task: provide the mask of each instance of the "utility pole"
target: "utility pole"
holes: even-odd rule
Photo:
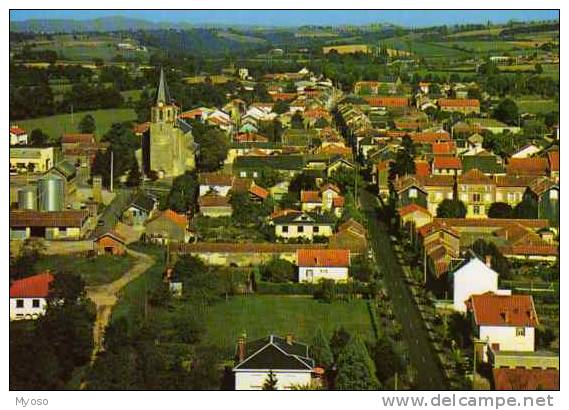
[[[111,194],[113,191],[113,187],[114,169],[114,154],[112,150],[111,151],[111,156],[110,175],[110,190]]]
[[[424,242],[423,245],[423,252],[424,256],[423,260],[424,274],[424,283],[426,286],[427,280],[427,266],[426,249]]]

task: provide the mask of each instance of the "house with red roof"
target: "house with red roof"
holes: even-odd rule
[[[10,146],[17,145],[27,145],[28,143],[28,135],[27,131],[23,129],[16,125],[11,125],[13,126],[10,126],[9,134],[10,138]]]
[[[229,200],[229,196],[223,196],[213,192],[211,192],[198,198],[198,204],[201,215],[209,217],[230,217],[233,213],[233,209]]]
[[[311,249],[301,249],[297,250],[297,261],[299,272],[299,282],[317,282],[323,279],[330,279],[339,282],[348,280],[348,272],[350,264],[350,251],[347,249]]]
[[[454,112],[459,112],[465,114],[480,113],[480,101],[477,99],[454,99],[442,98],[438,100],[438,105],[441,111]]]
[[[559,150],[552,150],[547,153],[548,160],[549,164],[549,173],[551,178],[557,183],[559,183],[560,161]]]
[[[169,209],[164,211],[159,212],[147,221],[145,225],[146,230],[145,235],[146,240],[153,243],[164,245],[171,243],[179,242],[181,243],[188,242],[192,235],[188,227],[189,223],[189,219],[186,215],[178,213]]]
[[[462,162],[459,157],[447,156],[435,156],[432,163],[432,175],[460,175],[462,172]]]
[[[490,349],[494,351],[531,352],[535,351],[535,329],[539,323],[532,295],[500,295],[490,292],[477,295],[472,295],[466,303],[474,328],[475,337],[483,343],[483,360],[488,361],[489,357],[488,353]]]
[[[47,307],[47,299],[49,292],[49,287],[54,278],[50,272],[47,271],[42,273],[14,281],[10,286],[9,294],[10,302],[10,320],[36,319],[44,314]]]
[[[400,222],[403,227],[409,224],[415,228],[408,228],[410,229],[417,229],[433,221],[433,215],[426,208],[414,203],[412,203],[398,209],[398,211],[400,218]],[[415,232],[411,232],[412,234]]]
[[[324,185],[318,190],[302,190],[300,194],[301,209],[306,212],[310,212],[314,211],[319,212],[333,212],[337,217],[341,216],[344,207],[345,199],[341,194],[340,189],[334,185],[329,183]]]

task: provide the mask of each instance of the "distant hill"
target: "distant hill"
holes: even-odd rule
[[[117,16],[115,17],[106,17],[87,20],[57,19],[38,19],[10,22],[10,30],[18,32],[35,32],[54,33],[105,31],[114,31],[145,30],[165,28],[188,28],[192,25],[185,23],[156,23],[145,20]]]

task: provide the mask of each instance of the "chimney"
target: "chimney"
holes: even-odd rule
[[[240,363],[245,359],[246,349],[246,342],[244,337],[242,335],[238,340],[238,362]]]
[[[491,265],[492,259],[491,255],[486,255],[485,259],[485,263],[487,267],[491,268]]]
[[[291,345],[292,345],[293,341],[293,335],[289,333],[290,334],[287,334],[285,338],[286,344]]]

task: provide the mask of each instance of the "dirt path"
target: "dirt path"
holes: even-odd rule
[[[109,322],[112,309],[118,299],[118,295],[120,290],[131,281],[135,279],[151,267],[155,262],[154,258],[146,254],[134,251],[129,249],[128,254],[136,258],[135,264],[118,279],[110,283],[102,285],[86,287],[87,297],[91,299],[96,306],[96,317],[93,330],[94,346],[92,357],[92,361],[94,361],[98,352],[101,350],[104,331]]]

